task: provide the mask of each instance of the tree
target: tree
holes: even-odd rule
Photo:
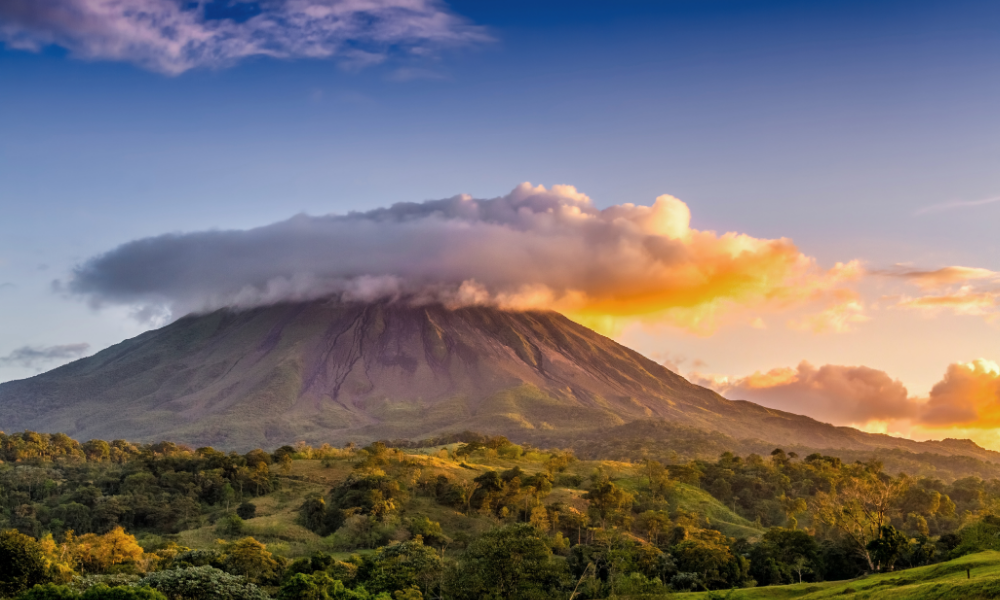
[[[879,537],[868,544],[867,549],[875,562],[875,566],[878,571],[892,570],[895,562],[908,548],[909,542],[906,537],[899,532],[891,525],[885,525],[881,527]]]
[[[244,577],[230,574],[210,566],[202,566],[168,570],[147,574],[138,584],[159,590],[171,599],[198,600],[270,600],[270,596]]]
[[[449,585],[454,596],[458,598],[520,599],[544,594],[558,583],[559,569],[551,560],[551,550],[535,528],[528,524],[520,523],[493,530],[484,534],[467,548]]]
[[[119,525],[104,535],[87,534],[75,540],[72,549],[77,558],[86,569],[93,572],[102,572],[120,564],[137,562],[142,559],[144,553],[142,548],[133,536],[125,532]]]
[[[321,571],[314,574],[297,573],[285,581],[280,588],[276,596],[277,600],[329,600],[330,596],[328,590],[335,580]]]
[[[804,499],[789,497],[783,494],[776,499],[781,503],[783,512],[785,513],[788,528],[793,530],[797,528],[798,523],[796,515],[807,511],[807,504]]]
[[[101,461],[106,460],[110,457],[111,451],[110,445],[106,442],[102,440],[91,440],[82,444],[82,448],[88,460],[93,461]]]
[[[775,527],[766,532],[762,538],[752,549],[750,553],[751,562],[750,573],[760,585],[778,585],[786,583],[794,583],[797,578],[801,582],[802,574],[811,570],[811,566],[818,562],[819,548],[814,538],[803,531]]]
[[[73,538],[71,531],[66,534],[63,544],[57,544],[51,532],[38,541],[42,551],[48,575],[54,582],[65,583],[71,580],[75,574],[74,568],[74,558],[70,549]]]
[[[366,558],[359,571],[359,579],[365,583],[365,588],[374,593],[395,591],[417,586],[425,591],[429,590],[439,582],[444,566],[442,559],[432,547],[424,545],[422,538],[418,536],[411,541],[399,542],[377,549],[374,554]]]
[[[414,537],[419,536],[429,545],[438,547],[449,544],[451,540],[445,535],[439,522],[432,521],[427,517],[423,515],[418,515],[407,521],[407,528]]]
[[[236,513],[241,519],[248,520],[256,517],[256,512],[257,508],[256,505],[248,501],[243,501],[238,507]]]
[[[530,523],[541,531],[548,531],[551,525],[546,508],[540,505],[533,507],[530,513],[529,520]]]
[[[583,497],[590,501],[590,509],[600,521],[602,526],[606,528],[607,520],[615,516],[624,508],[631,505],[633,501],[633,496],[610,481],[605,481],[596,483]]]
[[[637,524],[640,530],[645,532],[647,539],[652,545],[657,545],[659,536],[670,528],[670,521],[668,513],[664,511],[655,511],[649,510],[639,515]]]
[[[44,583],[48,580],[42,548],[33,538],[13,530],[0,532],[0,597],[11,597],[38,584]]]
[[[869,471],[844,478],[836,494],[830,495],[824,494],[818,495],[816,517],[820,521],[837,528],[850,540],[853,547],[866,562],[871,571],[876,571],[876,562],[868,545],[881,537],[882,527],[889,524],[893,502],[905,488],[906,482],[901,479],[896,480],[876,472]]]
[[[114,587],[110,587],[100,584],[88,589],[79,596],[80,600],[167,600],[167,598],[163,593],[149,588],[124,586]]]
[[[415,587],[411,587],[405,590],[398,590],[394,592],[393,598],[396,600],[423,600],[423,595],[419,589]]]
[[[52,583],[37,585],[19,594],[15,600],[78,600],[80,596],[78,592],[69,587]]]
[[[573,507],[568,507],[568,509],[560,513],[560,518],[562,525],[570,536],[574,533],[578,544],[582,543],[582,530],[589,525],[590,520],[588,516]]]
[[[697,573],[705,586],[714,589],[722,589],[741,586],[748,577],[749,563],[741,556],[734,556],[722,536],[718,535],[717,539],[689,539],[681,542],[673,547],[672,552],[677,562],[677,571]]]
[[[324,499],[318,495],[307,498],[299,509],[299,513],[298,522],[308,529],[320,535],[328,535],[333,532],[325,526],[327,511],[326,503]]]
[[[643,474],[647,479],[647,483],[650,492],[654,498],[663,498],[669,494],[675,486],[675,482],[671,480],[669,472],[663,465],[656,461],[647,459],[643,461],[642,470]]]
[[[279,565],[270,552],[266,551],[266,545],[256,540],[252,537],[247,537],[236,541],[223,544],[223,562],[226,571],[236,575],[241,575],[256,583],[274,577],[277,573]]]
[[[226,507],[226,512],[229,512],[231,503],[236,499],[236,491],[228,481],[223,487],[221,491],[221,500],[225,503]]]
[[[235,536],[241,534],[244,528],[244,523],[242,518],[237,514],[228,514],[220,518],[216,523],[216,531],[219,535],[226,536]]]

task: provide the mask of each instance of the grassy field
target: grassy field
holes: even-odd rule
[[[728,598],[732,600],[774,600],[797,599],[809,600],[826,598],[888,600],[898,599],[915,600],[982,600],[1000,598],[1000,552],[988,551],[970,555],[944,563],[845,581],[814,583],[744,589],[728,592],[676,594],[672,597],[685,600],[708,599],[712,597]]]
[[[968,556],[944,563],[844,581],[752,588],[710,593],[679,593],[672,596],[686,600],[724,598],[733,600],[838,599],[890,599],[976,600],[1000,597],[1000,552],[989,551]],[[269,550],[291,559],[322,550],[344,558],[350,553],[335,552],[330,538],[323,538],[295,523],[298,509],[308,495],[326,493],[351,472],[353,460],[345,458],[324,464],[317,460],[295,460],[287,473],[274,467],[282,482],[279,490],[254,500],[258,508],[258,517],[246,521],[244,535],[250,535],[267,544]],[[763,531],[699,488],[678,483],[671,498],[671,508],[681,508],[699,515],[728,536],[756,539]],[[504,470],[516,465],[529,473],[542,470],[544,457],[525,456],[515,461],[497,459],[459,462],[439,457],[431,450],[412,454],[422,463],[421,472],[432,475],[444,474],[452,478],[470,480],[488,470]],[[482,533],[497,524],[496,519],[478,514],[467,515],[423,497],[414,496],[402,507],[401,516],[420,514],[440,523],[446,535]],[[638,490],[642,476],[634,465],[604,461],[579,461],[571,465],[566,473],[587,478],[596,468],[608,474],[617,484],[628,490]],[[206,525],[180,533],[176,540],[187,547],[207,549],[217,547],[218,534],[213,525]],[[582,509],[586,509],[585,482],[581,487],[555,487],[544,502],[562,502]]]
[[[272,469],[281,481],[280,490],[252,500],[257,507],[257,516],[246,521],[242,536],[249,535],[268,545],[269,550],[289,558],[309,555],[317,551],[334,552],[330,539],[319,536],[296,523],[299,508],[308,496],[319,494],[325,496],[336,483],[346,478],[351,471],[355,459],[345,458],[328,461],[325,466],[320,460],[294,460],[288,473],[273,464]],[[409,455],[422,463],[421,470],[424,475],[445,475],[453,479],[470,480],[489,470],[501,471],[517,466],[530,474],[543,470],[547,455],[527,455],[515,460],[505,460],[500,458],[457,461],[436,456],[438,449],[425,449]],[[678,483],[672,498],[671,508],[680,508],[702,516],[712,526],[733,537],[757,538],[763,531],[699,488]],[[638,491],[641,477],[635,465],[610,461],[579,461],[570,465],[564,475],[578,475],[585,480],[580,487],[555,487],[543,501],[548,504],[560,502],[586,512],[587,501],[583,498],[589,477],[595,470],[600,470],[627,491]],[[468,515],[415,494],[401,509],[401,517],[420,514],[440,523],[446,535],[453,537],[460,532],[473,535],[482,533],[499,523],[493,518],[475,513]],[[215,549],[221,536],[213,525],[206,522],[202,526],[184,531],[176,536],[175,541],[183,546],[200,549]]]

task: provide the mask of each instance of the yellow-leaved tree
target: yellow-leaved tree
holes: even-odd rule
[[[266,545],[251,537],[247,537],[242,539],[231,542],[220,541],[227,571],[237,575],[243,575],[253,582],[260,582],[265,581],[277,575],[279,568],[279,562],[275,560],[270,552],[266,550]]]
[[[136,538],[119,526],[103,535],[87,534],[74,539],[73,552],[81,566],[86,570],[92,572],[105,572],[117,565],[130,564],[135,564],[141,561],[144,553],[142,547],[137,543]]]
[[[75,574],[74,565],[75,559],[71,550],[73,537],[71,530],[62,544],[56,542],[52,534],[48,533],[39,540],[48,573],[56,583],[69,583]]]

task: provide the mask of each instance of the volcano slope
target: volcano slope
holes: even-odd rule
[[[727,400],[629,349],[554,312],[507,312],[483,306],[451,310],[439,305],[414,306],[403,303],[346,304],[332,301],[316,301],[189,316],[47,373],[0,385],[0,430],[60,431],[79,439],[165,440],[230,449],[266,448],[301,440],[314,443],[424,437],[470,430],[515,438],[574,439],[642,420],[662,420],[745,439],[822,448],[900,448],[918,452],[965,455],[1000,463],[1000,455],[969,443],[911,441],[834,426],[748,402]]]

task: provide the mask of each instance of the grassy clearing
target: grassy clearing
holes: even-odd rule
[[[719,529],[722,533],[730,537],[751,539],[759,537],[765,531],[759,526],[738,515],[707,492],[699,488],[684,484],[680,484],[675,488],[674,497],[671,503],[686,510],[697,513],[706,517],[712,527]]]
[[[986,600],[1000,597],[1000,552],[988,551],[970,555],[944,563],[845,581],[775,586],[737,590],[728,596],[733,600],[773,600],[796,599],[810,600],[826,598],[888,600],[898,599],[915,600]],[[674,598],[690,600],[709,598],[709,592],[676,594]],[[967,578],[967,568],[971,577]],[[724,591],[721,596],[727,597]]]
[[[257,507],[257,516],[245,522],[245,528],[240,537],[249,535],[267,544],[270,550],[289,558],[308,555],[317,551],[331,552],[331,540],[323,538],[297,524],[298,510],[308,496],[317,494],[325,496],[331,488],[351,473],[355,459],[345,457],[324,462],[319,460],[294,460],[287,472],[274,464],[272,468],[281,481],[279,490],[251,500]],[[517,466],[530,474],[543,470],[548,456],[528,454],[516,460],[507,460],[499,458],[466,458],[460,461],[439,457],[438,448],[413,451],[410,456],[418,461],[423,475],[446,475],[450,478],[469,481],[489,470],[505,470]],[[741,517],[699,488],[678,483],[671,501],[671,508],[681,508],[705,517],[709,524],[732,537],[756,538],[763,532],[753,524]],[[579,461],[570,465],[564,475],[577,475],[584,479],[580,488],[558,486],[543,500],[547,503],[561,502],[585,512],[588,503],[584,498],[590,475],[598,469],[624,489],[634,492],[643,484],[635,465],[612,461]],[[415,494],[401,509],[400,517],[423,515],[441,524],[443,531],[450,537],[481,534],[498,524],[498,520],[479,514],[468,515]],[[177,543],[191,548],[210,549],[217,547],[220,536],[213,525],[207,524],[181,532],[176,538]]]

